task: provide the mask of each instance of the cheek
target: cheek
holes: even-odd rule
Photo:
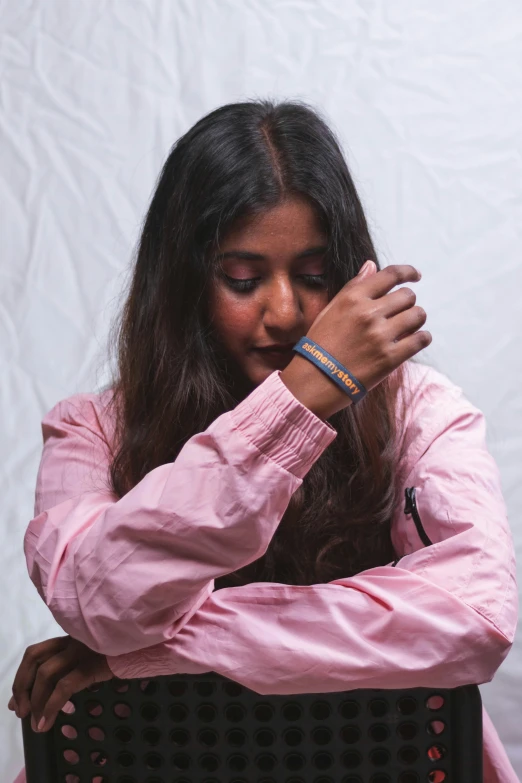
[[[308,329],[322,311],[328,304],[328,295],[326,291],[310,298],[307,302],[307,306],[305,314],[307,325]]]
[[[256,308],[246,303],[239,303],[225,293],[217,292],[211,303],[211,309],[212,319],[215,329],[228,344],[236,343],[249,336],[254,331],[256,323]]]

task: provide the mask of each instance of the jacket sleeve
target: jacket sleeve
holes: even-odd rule
[[[261,694],[275,693],[324,692],[359,688],[448,687],[490,681],[512,645],[517,619],[517,599],[514,552],[497,466],[486,448],[484,415],[465,399],[460,388],[431,381],[418,401],[407,433],[411,459],[405,472],[403,488],[416,486],[418,510],[431,545],[424,547],[412,518],[399,509],[393,521],[392,538],[397,554],[402,556],[397,565],[390,564],[369,569],[354,576],[311,586],[293,586],[271,583],[259,583],[219,590],[208,596],[181,632],[166,642],[132,654],[107,659],[113,672],[121,678],[187,672],[216,671]]]
[[[217,418],[204,432],[196,434],[184,446],[175,462],[156,467],[120,500],[108,490],[108,445],[99,417],[95,395],[76,395],[57,404],[42,420],[44,447],[37,480],[35,514],[26,531],[24,546],[29,573],[40,594],[62,629],[94,650],[107,655],[120,655],[173,638],[214,589],[214,579],[244,566],[264,554],[290,500],[307,471],[336,436],[336,431],[297,401],[276,374],[270,376],[233,410]]]

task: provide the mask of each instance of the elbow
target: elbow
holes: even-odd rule
[[[206,584],[193,596],[183,602],[154,609],[152,602],[123,602],[120,596],[111,601],[97,592],[91,592],[86,600],[82,593],[74,602],[52,599],[48,605],[56,620],[67,633],[94,651],[107,656],[117,656],[133,652],[165,642],[173,638],[189,621],[213,590],[214,584],[213,580]]]
[[[477,684],[493,681],[494,676],[512,648],[514,639],[514,629],[504,632],[496,625],[482,615],[478,615],[480,619],[480,629],[478,643],[470,646],[469,669],[477,673],[472,681]]]

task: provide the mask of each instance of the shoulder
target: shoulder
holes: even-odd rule
[[[74,394],[57,402],[42,418],[42,430],[44,442],[54,436],[62,437],[66,434],[73,434],[80,438],[99,443],[111,444],[114,432],[114,420],[112,409],[113,394],[110,388],[99,392],[87,392]]]
[[[398,411],[402,451],[407,464],[410,468],[427,450],[432,443],[443,433],[455,426],[463,425],[462,432],[472,426],[485,430],[484,415],[466,396],[462,388],[441,372],[428,365],[410,361],[405,364],[404,383],[398,394]]]

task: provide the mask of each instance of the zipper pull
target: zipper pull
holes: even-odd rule
[[[407,515],[411,515],[415,502],[415,487],[409,487],[411,488],[406,488],[405,492],[406,502],[404,512]]]
[[[432,542],[426,533],[422,524],[416,503],[416,487],[405,488],[405,493],[406,501],[404,509],[404,513],[407,515],[412,515],[417,531],[421,540],[425,546],[433,545]]]

